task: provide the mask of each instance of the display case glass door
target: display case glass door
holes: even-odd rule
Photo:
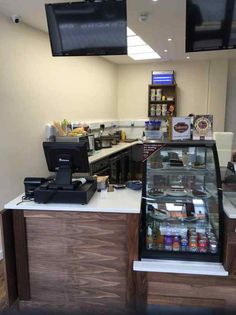
[[[222,254],[222,230],[221,226],[222,218],[222,194],[220,184],[219,166],[216,149],[214,142],[199,142],[195,143],[192,141],[179,144],[143,144],[149,147],[150,154],[145,161],[143,199],[142,203],[143,213],[142,221],[143,223],[143,247],[142,256],[148,258],[158,258],[196,260],[211,261],[220,261]]]

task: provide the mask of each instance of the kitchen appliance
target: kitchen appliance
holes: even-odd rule
[[[99,138],[95,138],[94,141],[95,150],[97,151],[102,149],[102,144],[100,139]]]
[[[94,153],[95,149],[95,147],[94,134],[89,134],[87,135],[88,141],[88,152],[92,154]]]
[[[101,148],[111,148],[112,146],[113,137],[107,136],[102,136],[97,139],[99,139],[101,144]]]

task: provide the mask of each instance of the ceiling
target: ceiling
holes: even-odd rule
[[[186,60],[186,55],[190,56],[190,60],[225,58],[233,59],[236,58],[236,50],[229,50],[210,52],[202,52],[186,54],[185,51],[185,14],[186,0],[160,0],[156,1],[148,0],[127,0],[128,26],[148,44],[161,56],[161,59],[148,61],[135,61],[127,56],[110,56],[105,58],[119,64],[157,62]],[[47,32],[47,26],[44,3],[73,2],[65,0],[52,0],[48,1],[42,0],[0,0],[0,12],[10,18],[13,15],[20,15],[23,22],[33,27],[41,30]],[[140,22],[139,15],[143,13],[147,14],[147,21]],[[172,38],[173,42],[168,42],[168,38]],[[168,53],[163,51],[168,49]]]

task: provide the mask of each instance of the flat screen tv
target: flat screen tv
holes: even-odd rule
[[[236,0],[186,0],[186,52],[208,51],[213,50],[232,49],[236,49]]]
[[[70,2],[66,3],[48,4],[45,5],[51,47],[53,56],[78,56],[101,55],[123,55],[127,54],[127,21],[126,0],[96,0],[98,1]]]

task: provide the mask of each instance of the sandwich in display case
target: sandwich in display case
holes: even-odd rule
[[[214,141],[186,141],[166,142],[160,143],[153,141],[146,141],[144,144],[144,164],[143,181],[142,204],[142,214],[140,238],[140,247],[141,259],[169,259],[220,262],[222,261],[223,237],[223,221],[222,194],[220,172],[216,146]]]

